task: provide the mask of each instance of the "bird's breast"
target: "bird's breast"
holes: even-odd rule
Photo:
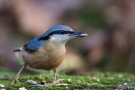
[[[44,46],[38,49],[37,51],[33,53],[29,53],[24,50],[22,53],[22,56],[25,62],[25,65],[29,66],[33,68],[39,69],[50,70],[58,67],[62,62],[64,58],[66,50],[65,51],[65,46],[62,46],[58,47],[45,44],[47,45],[45,46]]]

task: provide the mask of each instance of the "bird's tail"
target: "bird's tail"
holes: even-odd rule
[[[22,51],[22,47],[19,48],[14,50],[12,51],[14,52],[21,52]]]

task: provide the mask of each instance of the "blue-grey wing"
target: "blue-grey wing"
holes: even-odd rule
[[[24,50],[30,53],[36,52],[45,42],[46,41],[39,40],[39,37],[35,38],[31,40],[27,43],[24,45]]]

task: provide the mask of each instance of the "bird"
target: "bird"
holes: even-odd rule
[[[72,28],[66,25],[58,25],[54,26],[48,30],[43,34],[39,36],[34,38],[26,43],[23,47],[14,50],[14,52],[22,51],[22,59],[23,57],[24,65],[22,67],[13,79],[12,82],[13,83],[17,82],[19,78],[19,76],[21,72],[24,68],[30,68],[46,70],[53,70],[54,74],[54,78],[52,84],[55,84],[56,80],[56,77],[59,65],[61,64],[64,59],[64,58],[66,51],[65,46],[66,42],[70,40],[71,39],[79,37],[84,37],[88,35],[88,34],[81,32],[74,31]]]

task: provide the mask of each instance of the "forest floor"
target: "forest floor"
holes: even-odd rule
[[[134,74],[124,73],[109,73],[111,72],[104,73],[98,72],[100,73],[95,73],[83,75],[71,76],[62,74],[58,74],[57,77],[57,81],[56,85],[51,85],[51,83],[53,79],[53,75],[49,73],[42,74],[38,75],[21,75],[19,80],[20,81],[13,84],[11,82],[12,80],[13,79],[8,77],[0,78],[0,90],[68,90],[83,89],[87,90],[87,89],[91,90],[95,89],[102,90],[113,90],[117,89],[124,90],[135,90],[135,76]]]

